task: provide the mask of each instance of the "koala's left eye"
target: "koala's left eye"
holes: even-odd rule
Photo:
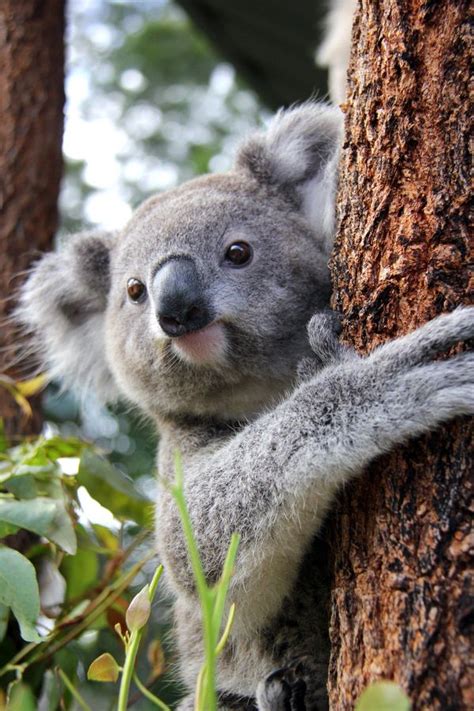
[[[146,297],[146,287],[142,282],[135,278],[130,278],[127,282],[127,292],[130,299],[133,303],[141,303]]]
[[[225,255],[225,262],[234,267],[241,267],[247,265],[251,261],[253,254],[252,247],[246,242],[240,241],[232,244],[227,248]]]

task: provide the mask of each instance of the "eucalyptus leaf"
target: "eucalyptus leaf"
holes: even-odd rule
[[[44,497],[38,497],[31,500],[18,500],[6,498],[0,498],[0,522],[14,525],[31,531],[45,537],[62,548],[66,553],[75,554],[77,547],[76,538],[72,523],[63,503],[57,500]]]
[[[65,557],[61,566],[61,573],[65,577],[67,585],[66,594],[67,600],[79,599],[86,591],[97,583],[99,572],[99,563],[97,554],[90,550],[79,548],[74,557]]]
[[[38,585],[34,567],[28,559],[18,552],[5,546],[0,546],[0,603],[10,608],[18,621],[22,638],[26,641],[37,642],[42,640],[34,627],[40,611],[40,602]]]
[[[119,547],[119,541],[117,536],[108,528],[99,524],[92,524],[92,527],[95,533],[100,544],[106,548],[110,551],[117,551]]]
[[[4,425],[3,418],[0,418],[0,453],[2,453],[6,451],[8,446],[7,438],[5,433],[5,429]]]
[[[36,711],[36,703],[32,689],[22,681],[18,680],[11,683],[8,688],[8,702],[7,707],[8,711]]]
[[[403,690],[397,683],[390,681],[379,681],[372,684],[364,690],[356,704],[355,711],[410,711],[411,704],[409,699]]]
[[[4,486],[7,491],[13,494],[16,498],[23,499],[33,499],[39,494],[35,478],[32,474],[27,474],[23,476],[13,476],[8,479]]]
[[[8,702],[7,707],[8,711],[37,711],[36,703],[32,689],[22,681],[18,680],[11,683],[8,688]]]
[[[119,470],[104,459],[89,450],[85,450],[81,457],[77,479],[79,484],[85,486],[91,496],[114,514],[118,518],[122,520],[132,520],[142,525],[152,527],[153,523],[152,506],[150,501],[144,498],[135,488],[132,481]]]
[[[9,611],[10,611],[8,606],[0,602],[0,643],[2,642],[5,636],[7,628],[9,616]]]
[[[6,538],[5,537],[16,533],[19,529],[19,527],[9,523],[3,522],[5,521],[0,521],[0,539]]]

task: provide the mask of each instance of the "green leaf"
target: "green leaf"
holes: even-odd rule
[[[95,533],[100,544],[112,552],[118,551],[119,546],[119,541],[116,535],[108,528],[99,524],[92,524],[92,527]]]
[[[11,498],[0,498],[0,521],[26,529],[45,537],[58,545],[67,553],[74,554],[77,548],[76,539],[71,519],[62,502],[44,497],[37,497],[36,499],[19,501]]]
[[[15,681],[8,686],[8,702],[7,707],[8,711],[36,711],[36,704],[33,692],[23,681]]]
[[[151,528],[153,524],[153,516],[151,502],[141,496],[134,486],[132,481],[105,459],[95,454],[89,450],[85,450],[82,455],[77,478],[79,484],[85,486],[91,496],[115,515],[120,520],[133,520],[140,524]]]
[[[21,476],[14,475],[5,482],[5,489],[19,499],[32,499],[38,496],[38,490],[34,476],[30,474],[26,474]]]
[[[67,600],[80,598],[86,591],[97,583],[99,569],[98,556],[93,551],[79,548],[75,556],[65,557],[61,566],[61,572],[65,578],[67,583]]]
[[[113,656],[109,653],[103,653],[92,662],[87,671],[87,678],[90,680],[104,682],[113,682],[117,681],[119,674],[119,667]]]
[[[410,711],[411,704],[409,699],[403,690],[397,683],[389,681],[380,681],[372,684],[364,690],[356,704],[355,711]]]
[[[43,449],[48,458],[52,461],[56,461],[58,458],[79,457],[86,446],[81,440],[72,437],[66,438],[58,436],[44,441]]]
[[[9,616],[9,607],[1,603],[0,604],[0,642],[2,642],[5,636],[7,628]]]
[[[18,621],[22,638],[26,641],[38,643],[41,639],[34,626],[40,611],[40,602],[38,585],[34,568],[31,562],[17,551],[0,545],[0,603],[10,608]]]
[[[0,539],[2,539],[17,532],[19,529],[19,527],[5,522],[4,521],[0,521]]]
[[[0,453],[4,453],[7,449],[8,446],[8,442],[6,437],[4,423],[3,418],[0,418]]]

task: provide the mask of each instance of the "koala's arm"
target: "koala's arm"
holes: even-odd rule
[[[242,602],[242,615],[236,622],[251,630],[263,624],[278,608],[284,595],[289,591],[305,548],[320,524],[338,488],[365,468],[374,458],[454,417],[474,413],[474,353],[463,353],[448,360],[430,362],[431,358],[456,343],[474,337],[474,309],[464,308],[434,320],[412,333],[380,347],[365,359],[346,351],[343,359],[301,384],[290,397],[271,412],[251,423],[214,451],[206,449],[185,457],[185,491],[206,574],[213,581],[219,575],[231,534],[235,531],[241,533],[241,544],[232,585],[232,597],[237,603]],[[162,536],[166,539],[165,550],[178,590],[191,589],[192,583],[175,508],[165,493],[158,516]]]

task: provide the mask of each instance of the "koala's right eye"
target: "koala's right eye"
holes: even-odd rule
[[[146,287],[142,282],[135,278],[130,278],[127,283],[127,292],[130,300],[134,303],[140,303],[144,301],[146,297]]]

